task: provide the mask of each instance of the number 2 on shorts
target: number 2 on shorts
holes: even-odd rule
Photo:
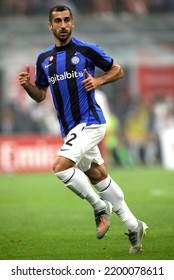
[[[74,132],[73,134],[72,132],[71,137],[68,141],[65,142],[66,145],[72,146],[73,144],[71,142],[78,137],[77,136]]]

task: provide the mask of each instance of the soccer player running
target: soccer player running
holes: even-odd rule
[[[96,234],[98,239],[103,238],[110,227],[110,216],[112,212],[115,212],[124,224],[128,231],[128,235],[131,245],[129,252],[136,253],[142,250],[142,246],[141,242],[147,228],[147,226],[144,222],[137,220],[128,207],[124,199],[124,195],[121,189],[115,181],[108,175],[98,147],[99,142],[103,139],[106,129],[106,122],[102,111],[95,99],[95,89],[102,85],[116,81],[124,77],[123,71],[121,67],[97,45],[79,40],[71,35],[74,27],[74,21],[72,13],[68,6],[56,6],[51,9],[49,13],[49,28],[53,35],[55,43],[38,55],[36,66],[36,74],[35,85],[30,82],[30,70],[29,65],[26,65],[26,71],[19,73],[19,81],[29,96],[37,102],[43,101],[46,97],[48,86],[50,88],[54,104],[57,114],[64,143],[55,158],[53,165],[53,172],[70,190],[80,197],[87,200],[93,206],[96,225]],[[104,71],[104,74],[98,77],[94,77],[95,66]],[[97,194],[91,185],[97,190]]]

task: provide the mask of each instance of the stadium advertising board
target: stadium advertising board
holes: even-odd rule
[[[43,172],[52,170],[52,163],[55,156],[57,152],[62,144],[62,140],[61,137],[52,136],[34,135],[27,135],[23,136],[0,136],[0,173],[4,173],[27,172]]]
[[[173,80],[174,74],[174,66],[167,66],[169,65],[163,66],[165,65],[159,66],[151,66],[141,65],[138,69],[138,88],[141,95],[144,99],[153,100],[155,96],[164,95],[173,96],[174,94],[174,78]]]

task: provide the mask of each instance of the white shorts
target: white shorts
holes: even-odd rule
[[[67,158],[71,160],[84,172],[90,169],[91,167],[92,162],[94,162],[98,164],[99,165],[103,164],[104,161],[102,157],[99,149],[97,145],[103,138],[105,134],[106,130],[106,124],[101,124],[99,125],[95,124],[88,126],[87,127],[85,123],[78,125],[70,131],[64,140],[64,143],[58,153],[59,156],[62,156]]]

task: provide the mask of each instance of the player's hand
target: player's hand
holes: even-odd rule
[[[86,75],[86,79],[84,81],[83,79],[82,85],[85,87],[86,91],[90,91],[96,89],[98,86],[97,81],[94,77],[90,75],[86,69],[84,69],[85,75]]]
[[[30,68],[28,64],[27,63],[25,71],[20,73],[19,76],[19,81],[20,85],[24,87],[24,88],[28,86],[30,82]]]

